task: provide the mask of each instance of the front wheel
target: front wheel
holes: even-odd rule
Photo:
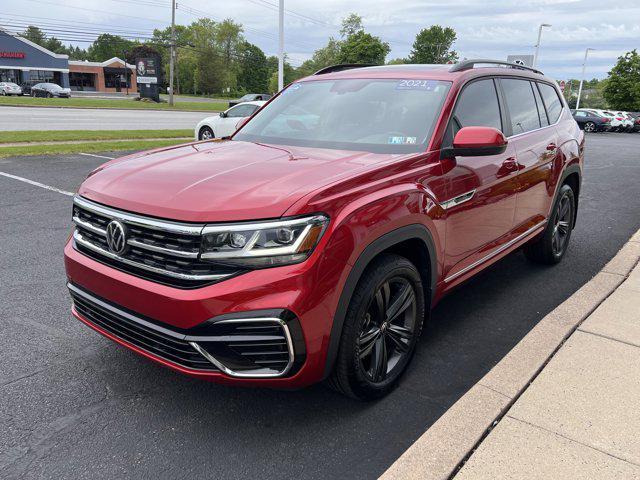
[[[527,258],[532,262],[550,265],[559,263],[565,255],[569,242],[575,219],[575,195],[570,185],[564,184],[560,189],[557,199],[542,236],[535,242],[525,246],[524,251]]]
[[[425,302],[420,274],[412,263],[400,256],[388,254],[377,258],[365,271],[351,299],[346,316],[335,366],[328,382],[331,387],[348,396],[361,400],[370,400],[384,396],[395,387],[413,356],[422,327],[425,313]]]
[[[214,138],[214,134],[211,128],[207,126],[205,126],[200,129],[199,134],[199,140],[209,140],[213,138]]]
[[[584,126],[584,131],[587,132],[593,132],[596,130],[596,126],[595,123],[591,122],[587,122]]]

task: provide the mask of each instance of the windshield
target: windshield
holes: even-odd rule
[[[249,121],[233,138],[237,140],[275,144],[366,151],[377,153],[408,153],[424,151],[450,87],[450,82],[427,80],[380,79],[349,79],[343,80],[305,81],[293,84]]]

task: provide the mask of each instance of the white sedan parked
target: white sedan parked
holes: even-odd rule
[[[7,95],[18,95],[16,96],[22,95],[22,88],[18,85],[14,83],[10,82],[0,82],[0,95],[6,96]]]
[[[220,138],[229,136],[234,133],[239,122],[250,116],[267,102],[265,101],[254,101],[250,102],[245,102],[234,106],[216,116],[208,117],[199,122],[195,129],[195,138],[198,140],[208,140],[212,138]]]

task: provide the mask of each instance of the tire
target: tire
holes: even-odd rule
[[[563,258],[566,253],[570,239],[575,219],[576,205],[574,192],[569,185],[565,184],[561,186],[545,229],[541,237],[534,242],[529,244],[524,247],[524,254],[531,262],[549,265],[553,265],[559,263]]]
[[[215,138],[215,137],[214,133],[211,128],[207,126],[203,126],[199,131],[198,136],[199,140],[209,140]]]
[[[46,96],[46,98],[53,98],[53,95],[51,93],[47,93]]]
[[[394,254],[385,254],[376,258],[364,272],[352,296],[344,322],[337,359],[327,382],[330,387],[347,396],[364,401],[379,398],[393,390],[412,359],[417,341],[420,335],[425,314],[425,302],[421,278],[415,266],[405,258]]]
[[[597,131],[596,130],[596,126],[594,122],[586,122],[584,126],[584,131],[589,133]]]

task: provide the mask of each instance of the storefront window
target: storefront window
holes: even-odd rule
[[[3,82],[20,83],[21,78],[20,80],[19,70],[4,70],[0,69],[0,82]]]
[[[131,72],[127,69],[125,76],[125,68],[113,68],[105,67],[104,69],[105,87],[110,88],[114,88],[118,91],[125,89],[130,87]]]
[[[70,86],[72,90],[83,91],[96,91],[95,82],[96,74],[90,73],[74,72],[70,72],[69,76],[69,80]]]

